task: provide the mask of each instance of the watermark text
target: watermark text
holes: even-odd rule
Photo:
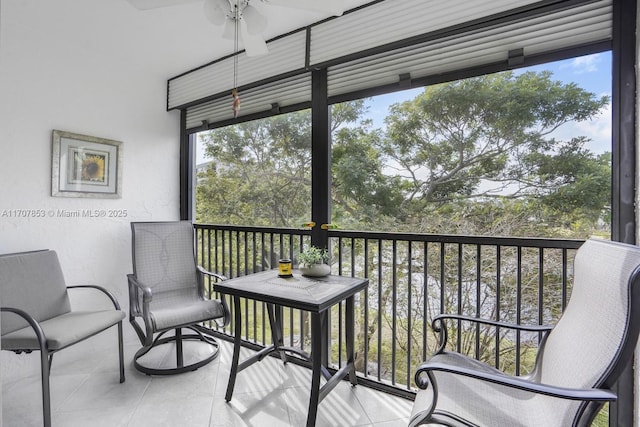
[[[0,218],[124,218],[128,217],[128,213],[127,209],[47,209],[0,209]]]

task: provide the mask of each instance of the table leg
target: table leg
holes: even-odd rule
[[[273,345],[278,349],[282,361],[285,363],[288,361],[287,356],[284,351],[280,349],[284,346],[283,336],[282,313],[282,307],[272,304],[266,303],[271,329]]]
[[[322,342],[326,344],[322,354],[322,366],[329,366],[329,354],[331,345],[330,344],[330,337],[329,330],[331,326],[329,320],[328,313],[329,309],[322,312],[321,335]]]
[[[321,323],[321,313],[311,313],[311,349],[312,371],[312,377],[308,416],[307,421],[307,427],[311,427],[315,426],[317,415],[317,411],[320,394],[320,381],[322,362],[322,348]]]
[[[354,349],[355,334],[354,327],[355,329],[354,311],[354,296],[352,295],[346,299],[345,327],[347,359],[347,363],[349,364],[349,378],[352,385],[357,385],[357,378],[355,370]]]
[[[238,371],[239,358],[241,345],[241,316],[240,297],[234,295],[233,299],[234,303],[234,348],[230,373],[229,380],[226,392],[225,398],[227,402],[231,400],[235,384],[235,382]]]

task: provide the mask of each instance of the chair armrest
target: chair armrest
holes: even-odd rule
[[[445,325],[445,320],[456,320],[482,324],[522,331],[535,332],[543,333],[545,336],[552,330],[553,326],[547,325],[523,325],[485,319],[465,315],[451,314],[446,314],[446,313],[434,317],[431,323],[431,327],[435,332],[440,334],[440,346],[436,352],[436,353],[440,353],[446,345],[448,337],[447,329]]]
[[[130,321],[137,316],[142,316],[145,320],[145,324],[149,325],[150,320],[149,305],[153,298],[153,293],[151,288],[137,281],[136,277],[132,274],[127,275],[128,280],[129,294],[129,315]],[[140,305],[140,293],[142,293],[142,308]]]
[[[223,307],[224,312],[224,316],[222,322],[218,322],[217,320],[214,320],[218,326],[218,327],[223,328],[230,324],[231,319],[231,315],[226,299],[222,294],[220,301]],[[219,280],[219,281],[223,281],[227,280],[227,277],[207,270],[200,266],[197,266],[198,271],[203,275],[207,275],[215,278]],[[215,284],[213,286],[215,289]]]
[[[151,288],[146,286],[138,281],[132,273],[127,275],[128,278],[130,289],[134,289],[139,292],[142,292],[143,298],[143,302],[149,302],[153,299],[153,294]]]
[[[552,385],[529,381],[520,377],[502,375],[439,362],[425,362],[418,367],[415,377],[416,385],[425,390],[428,386],[429,382],[434,381],[430,374],[435,371],[446,372],[453,374],[469,377],[513,388],[545,395],[564,399],[584,401],[597,401],[604,402],[617,400],[616,394],[607,390],[599,389],[580,389],[560,387]]]
[[[151,288],[138,281],[134,274],[127,274],[129,295],[129,320],[132,325],[142,344],[146,346],[152,346],[154,329],[149,308],[153,297],[153,292]],[[136,320],[136,317],[142,317],[146,331],[143,332]],[[140,294],[142,294],[142,301],[140,301]]]
[[[41,355],[47,355],[48,353],[47,344],[46,346],[47,340],[45,334],[38,322],[28,313],[23,310],[17,308],[9,307],[0,307],[0,312],[8,312],[13,313],[25,319],[29,324],[34,331],[41,351]]]
[[[105,288],[97,285],[71,285],[66,287],[68,288],[66,289],[71,289],[86,288],[95,289],[100,291],[104,294],[110,299],[113,304],[115,309],[117,310],[121,310],[121,308],[117,300],[113,294]]]
[[[228,280],[226,279],[228,278],[224,276],[210,271],[200,266],[197,266],[198,271],[202,274],[214,277],[219,280],[222,281]]]
[[[443,320],[449,319],[467,321],[484,324],[513,329],[537,332],[548,332],[554,327],[549,325],[523,325],[485,319],[470,316],[453,314],[442,314],[433,318],[432,323],[432,327],[436,328],[435,323],[444,323]]]

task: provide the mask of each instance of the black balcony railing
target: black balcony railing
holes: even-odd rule
[[[584,242],[580,240],[484,237],[399,233],[381,233],[328,230],[330,247],[332,274],[367,277],[371,285],[356,298],[356,368],[361,379],[373,386],[403,394],[412,393],[415,368],[437,348],[436,337],[430,328],[430,321],[437,313],[450,312],[522,324],[554,324],[566,305],[571,289],[574,251]],[[276,267],[279,258],[296,259],[296,254],[311,244],[310,230],[196,224],[199,261],[205,268],[231,278]],[[457,324],[449,335],[450,347],[514,374],[524,374],[532,367],[540,337],[536,334],[514,333],[490,327]],[[249,345],[265,345],[271,336],[263,303],[243,301],[243,340]],[[308,314],[288,308],[285,312],[285,344],[308,350],[310,345]],[[338,368],[345,359],[343,306],[339,305],[329,313],[330,364]],[[219,333],[229,335],[233,329],[232,325]]]

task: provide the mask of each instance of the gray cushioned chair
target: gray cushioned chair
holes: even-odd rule
[[[116,325],[118,329],[118,340],[121,383],[125,381],[123,355],[122,322],[126,314],[121,311],[117,301],[107,290],[98,286],[88,285],[67,287],[61,270],[56,252],[49,250],[0,255],[1,349],[18,353],[40,351],[43,410],[43,425],[51,426],[49,374],[54,353],[66,348]],[[115,309],[88,311],[71,311],[68,290],[77,288],[90,288],[103,292],[113,305]]]
[[[204,294],[204,276],[208,275],[213,280],[224,280],[224,277],[204,270],[196,265],[193,227],[191,223],[186,221],[173,222],[131,222],[132,240],[133,274],[128,275],[130,302],[130,312],[129,319],[143,346],[134,356],[134,366],[140,371],[150,375],[164,375],[175,374],[194,370],[210,362],[217,356],[219,348],[217,341],[200,326],[204,321],[215,320],[221,327],[229,323],[230,315],[225,299],[213,300]],[[175,341],[176,351],[176,366],[168,368],[153,368],[140,363],[139,359],[156,346]],[[184,365],[183,344],[184,339],[203,341],[212,345],[213,349],[208,355],[191,364]],[[138,317],[144,324],[144,331],[137,321]],[[185,334],[181,333],[183,328],[194,332]],[[173,335],[165,336],[166,332],[176,331]]]
[[[513,325],[454,315],[444,315],[434,318],[432,326],[441,334],[441,347],[432,358],[418,368],[415,379],[419,387],[409,425],[438,424],[452,426],[588,426],[604,403],[617,399],[611,389],[624,368],[630,362],[637,341],[640,324],[640,292],[639,285],[640,247],[595,239],[589,239],[577,252],[574,265],[574,282],[570,300],[562,316],[554,327]],[[446,320],[458,321],[458,319],[520,330],[542,332],[543,338],[532,373],[525,377],[510,376],[480,362],[457,353],[444,350],[447,338],[446,331]]]

